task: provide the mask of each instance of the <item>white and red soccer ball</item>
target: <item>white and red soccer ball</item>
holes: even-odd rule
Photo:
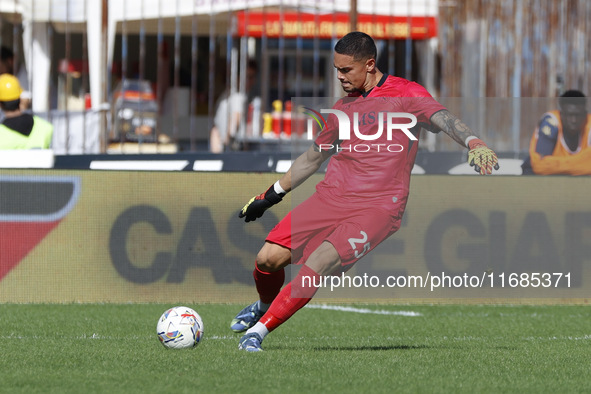
[[[157,331],[158,337],[162,344],[167,348],[181,349],[182,348],[191,348],[198,345],[203,335],[203,321],[197,312],[190,308],[182,306],[176,306],[164,312],[158,321],[157,326]]]

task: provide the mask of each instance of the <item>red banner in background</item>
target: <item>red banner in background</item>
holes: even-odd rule
[[[309,13],[283,12],[283,20],[279,12],[246,12],[242,11],[237,13],[237,36],[261,37],[264,31],[267,37],[279,37],[294,38],[299,36],[303,38],[332,38],[334,34],[338,39],[350,31],[349,15],[345,13],[314,15]],[[430,16],[416,17],[359,14],[357,30],[365,32],[375,39],[425,39],[437,36],[437,18]]]
[[[69,176],[42,176],[0,175],[0,189],[2,193],[0,203],[0,281],[15,267],[46,237],[76,205],[81,191],[81,178]]]

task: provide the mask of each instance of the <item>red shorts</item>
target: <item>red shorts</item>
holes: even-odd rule
[[[296,207],[272,229],[266,240],[288,248],[292,250],[292,264],[303,264],[314,250],[324,241],[330,242],[336,249],[341,259],[341,264],[345,266],[353,264],[399,229],[406,203],[406,198],[400,200],[393,211],[389,212],[375,207],[363,207],[348,211],[339,206],[330,203],[315,192],[312,196]]]

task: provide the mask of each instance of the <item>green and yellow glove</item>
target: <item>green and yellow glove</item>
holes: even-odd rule
[[[488,175],[492,174],[493,168],[498,171],[499,167],[498,160],[496,153],[491,149],[480,139],[472,137],[468,143],[469,150],[468,155],[468,161],[470,165],[474,167],[475,171],[483,175]]]
[[[252,198],[249,201],[242,209],[239,214],[239,218],[245,218],[245,222],[255,221],[256,219],[261,217],[267,209],[280,202],[286,193],[279,193],[275,191],[275,185],[272,185],[266,192]]]

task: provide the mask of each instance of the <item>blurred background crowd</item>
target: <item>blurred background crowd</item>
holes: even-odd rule
[[[220,152],[252,150],[289,150],[292,142],[301,137],[301,130],[292,130],[292,117],[302,116],[293,100],[300,97],[341,97],[332,62],[332,51],[335,41],[351,30],[361,30],[373,36],[378,46],[378,66],[385,72],[419,82],[452,111],[456,113],[496,149],[522,159],[529,153],[531,138],[543,114],[557,108],[557,97],[570,89],[590,93],[591,3],[585,0],[378,0],[346,2],[307,0],[0,0],[0,43],[2,47],[0,74],[10,73],[19,79],[22,111],[29,112],[53,124],[51,147],[56,154]],[[420,149],[431,153],[457,149],[451,141],[426,135]]]

